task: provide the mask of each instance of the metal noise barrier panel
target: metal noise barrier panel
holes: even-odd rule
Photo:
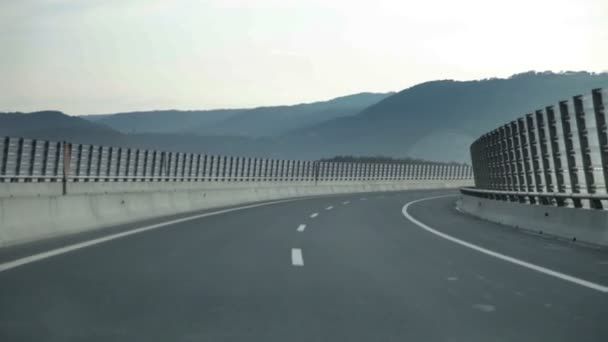
[[[608,101],[608,89],[593,89],[589,94],[576,96],[533,111],[524,116],[483,135],[472,144],[470,150],[473,164],[475,187],[462,191],[476,196],[525,203],[596,209],[608,209],[608,139],[606,105]]]
[[[78,144],[13,137],[0,137],[0,182],[201,182],[330,182],[341,181],[348,182],[414,180],[464,180],[473,178],[472,168],[466,165],[395,164],[348,163],[237,157],[173,152]]]

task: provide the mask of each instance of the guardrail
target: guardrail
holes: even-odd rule
[[[608,99],[608,90],[599,88],[586,95],[580,95],[537,110],[481,136],[471,146],[471,154],[474,174],[475,188],[462,189],[463,193],[494,199],[514,201],[525,203],[603,209],[608,208],[608,136],[606,106]]]
[[[608,201],[608,194],[594,194],[572,193],[552,193],[530,192],[505,191],[491,190],[486,190],[482,189],[465,187],[460,189],[461,194],[474,196],[483,198],[523,203],[546,205],[551,205],[561,207],[576,207],[580,208],[584,207],[584,201],[589,201],[590,204],[593,201]],[[588,206],[588,208],[599,209],[607,209],[601,206]]]
[[[237,157],[187,153],[180,153],[116,147],[88,145],[30,139],[15,137],[0,137],[0,182],[152,182],[190,181],[201,182],[284,182],[311,181],[318,182],[341,181],[442,180],[472,179],[472,170],[469,165],[395,164],[348,163]]]

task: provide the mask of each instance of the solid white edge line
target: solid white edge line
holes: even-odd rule
[[[305,230],[306,226],[305,224],[300,224],[297,229],[298,232],[303,232]]]
[[[318,213],[314,213],[310,215],[310,218],[314,218],[318,216]]]
[[[608,293],[608,287],[556,271],[505,255],[462,240],[436,230],[430,227],[414,218],[407,212],[410,205],[420,202],[433,199],[457,196],[459,195],[445,195],[443,196],[437,196],[420,199],[407,203],[403,206],[402,211],[403,215],[409,220],[423,229],[435,235],[460,245],[499,259],[554,277],[582,286],[605,293]]]
[[[304,266],[304,263],[301,249],[296,248],[292,248],[291,251],[292,266]]]
[[[311,197],[304,197],[302,198],[288,199],[254,204],[231,208],[195,215],[173,220],[167,221],[122,232],[87,241],[82,242],[40,253],[18,259],[0,264],[0,272],[6,271],[23,265],[80,249],[124,237],[175,224],[207,217],[231,212],[246,209],[307,199]]]

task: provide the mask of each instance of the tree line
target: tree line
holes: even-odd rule
[[[324,162],[329,162],[352,163],[372,163],[395,164],[412,164],[435,165],[448,165],[463,166],[468,164],[455,162],[446,162],[430,161],[418,158],[412,158],[408,157],[402,158],[397,158],[385,156],[361,156],[343,155],[339,155],[329,158],[324,158],[319,161]]]

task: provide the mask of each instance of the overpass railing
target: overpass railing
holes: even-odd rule
[[[472,178],[472,168],[466,165],[352,163],[270,159],[169,152],[152,150],[90,145],[11,137],[0,137],[0,182],[182,182],[186,181],[201,182],[279,182],[310,181],[320,182],[339,181],[451,180],[464,180]]]
[[[525,203],[596,209],[608,209],[608,138],[606,105],[608,101],[608,89],[593,89],[590,94],[576,96],[552,105],[539,109],[483,135],[472,144],[470,149],[474,173],[475,188],[463,188],[462,193],[493,199]]]

